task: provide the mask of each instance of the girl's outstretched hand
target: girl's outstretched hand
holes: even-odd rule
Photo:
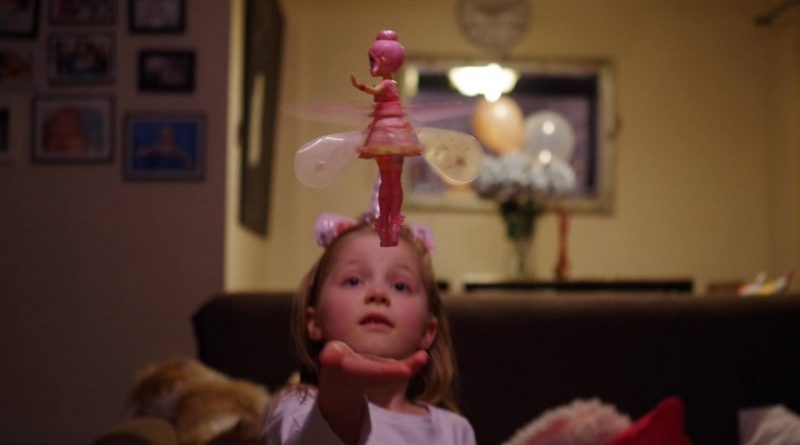
[[[345,444],[353,444],[358,441],[365,413],[367,409],[365,393],[370,388],[382,386],[402,386],[426,364],[429,358],[427,352],[420,350],[403,359],[399,360],[358,353],[341,341],[331,341],[326,344],[320,354],[321,372],[319,385],[318,402],[320,411],[330,427]]]
[[[323,349],[320,354],[320,361],[323,369],[322,373],[337,380],[341,378],[344,382],[363,388],[377,385],[388,384],[401,380],[407,380],[414,376],[427,362],[429,357],[426,351],[421,350],[401,360],[385,358],[373,355],[357,353],[344,343],[339,341],[330,341]]]

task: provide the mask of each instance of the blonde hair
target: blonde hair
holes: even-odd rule
[[[426,246],[412,234],[406,226],[401,229],[400,239],[410,244],[419,255],[424,289],[427,296],[429,313],[436,318],[438,325],[437,335],[428,351],[430,358],[425,367],[411,380],[406,395],[411,400],[423,402],[459,413],[456,397],[456,361],[449,328],[436,282],[429,253]],[[318,356],[325,342],[310,340],[307,328],[308,317],[307,308],[316,306],[319,301],[319,294],[322,284],[329,273],[338,253],[346,243],[347,239],[356,233],[372,230],[370,225],[360,224],[339,235],[326,249],[318,261],[305,276],[294,300],[292,326],[294,347],[301,365],[301,383],[317,385],[320,367]]]

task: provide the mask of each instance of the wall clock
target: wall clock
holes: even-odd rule
[[[530,22],[530,9],[529,0],[458,0],[456,7],[456,19],[462,32],[469,41],[485,49],[496,51],[506,51],[519,42],[528,30]]]

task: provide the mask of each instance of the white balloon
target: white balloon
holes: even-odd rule
[[[575,134],[572,125],[559,113],[553,111],[545,110],[531,114],[525,119],[523,143],[526,152],[535,160],[546,163],[551,159],[559,159],[567,163],[571,161],[575,147]]]

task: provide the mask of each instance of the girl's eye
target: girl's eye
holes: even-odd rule
[[[349,286],[356,286],[360,284],[361,282],[360,278],[354,277],[349,277],[345,279],[344,284],[348,285]]]
[[[397,291],[402,292],[406,292],[410,291],[410,287],[406,284],[402,282],[398,282],[394,284],[394,289]]]

